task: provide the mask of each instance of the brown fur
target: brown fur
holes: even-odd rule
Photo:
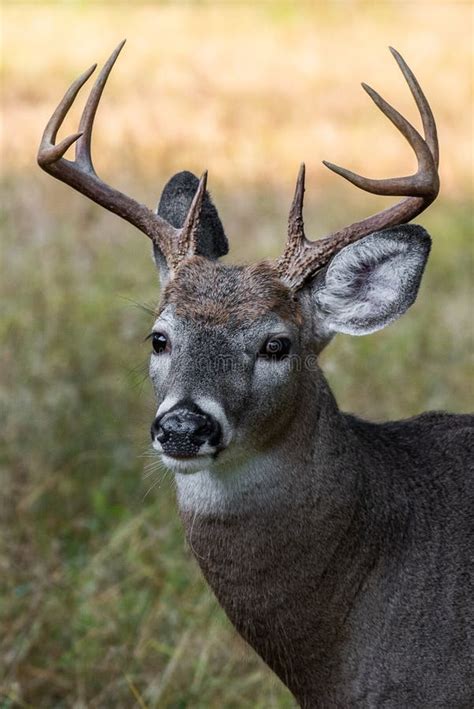
[[[184,317],[201,323],[227,326],[250,322],[273,311],[286,320],[291,320],[299,324],[301,320],[300,306],[289,289],[282,283],[274,266],[266,262],[245,266],[226,266],[199,256],[194,256],[185,261],[178,269],[173,279],[167,284],[159,310],[171,304],[175,306],[177,316]]]

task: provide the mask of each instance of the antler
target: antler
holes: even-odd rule
[[[437,171],[439,157],[436,127],[431,109],[414,75],[398,52],[390,48],[407,82],[420,113],[424,132],[424,139],[412,125],[377,93],[365,84],[361,84],[374,102],[399,130],[414,150],[418,163],[418,170],[414,175],[380,180],[367,178],[323,160],[326,166],[363,190],[376,194],[409,197],[395,205],[316,241],[309,241],[305,235],[302,215],[305,171],[304,164],[300,169],[289,217],[287,243],[283,255],[278,259],[277,264],[280,275],[291,288],[297,289],[319,269],[328,263],[332,256],[346,246],[375,231],[408,222],[429,206],[439,193],[439,179]]]
[[[115,49],[102,69],[91,91],[82,114],[78,132],[65,138],[60,143],[55,144],[57,133],[63,122],[79,91],[93,73],[97,65],[95,64],[85,72],[71,85],[50,119],[45,129],[38,152],[37,161],[41,168],[56,178],[69,185],[102,206],[126,220],[143,232],[160,248],[170,268],[175,269],[184,258],[196,253],[197,245],[196,239],[202,205],[206,190],[207,172],[202,175],[183,227],[178,230],[144,205],[108,185],[99,178],[94,169],[91,156],[91,138],[94,119],[103,90],[113,66],[126,40]],[[67,149],[76,142],[75,160],[71,161],[63,157]]]

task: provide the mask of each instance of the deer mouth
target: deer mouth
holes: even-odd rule
[[[207,469],[211,466],[215,456],[208,454],[182,455],[170,455],[164,452],[162,452],[160,457],[163,465],[173,472],[178,473],[190,474],[202,471]]]

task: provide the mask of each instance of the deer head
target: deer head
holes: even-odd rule
[[[316,241],[306,239],[302,217],[305,170],[301,165],[290,212],[286,247],[280,259],[247,266],[228,266],[217,260],[227,252],[227,241],[219,217],[206,190],[206,172],[199,180],[188,172],[175,175],[165,187],[156,213],[101,181],[93,167],[90,150],[93,121],[105,83],[124,43],[120,44],[105,64],[89,96],[77,133],[55,144],[56,135],[77,94],[96,67],[89,69],[70,87],[46,127],[37,158],[41,168],[133,224],[151,238],[162,285],[162,296],[152,334],[151,376],[159,405],[152,429],[153,444],[169,467],[184,472],[228,466],[269,446],[285,432],[303,390],[317,384],[315,357],[337,332],[359,335],[375,332],[400,316],[414,302],[430,247],[430,238],[421,226],[406,224],[433,202],[439,190],[437,134],[432,112],[416,79],[398,52],[391,50],[409,86],[421,115],[425,137],[371,88],[363,85],[370,97],[410,143],[418,159],[418,171],[412,176],[380,180],[368,179],[330,163],[324,164],[363,190],[382,195],[404,196],[402,202]],[[73,143],[77,144],[75,161],[68,161],[63,155]]]

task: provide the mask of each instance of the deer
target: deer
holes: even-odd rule
[[[303,219],[305,167],[301,165],[289,214],[287,242],[280,257],[248,265],[230,265],[219,260],[228,252],[228,240],[207,188],[207,171],[199,178],[185,170],[169,179],[155,212],[100,180],[91,161],[91,137],[94,118],[108,76],[123,46],[121,42],[104,65],[88,97],[77,132],[56,143],[57,134],[77,94],[96,68],[95,64],[72,84],[45,127],[38,154],[40,168],[143,231],[151,240],[161,284],[161,296],[151,334],[150,376],[158,404],[151,428],[152,445],[164,467],[172,472],[187,542],[208,583],[234,627],[279,678],[302,708],[466,708],[474,706],[472,583],[473,535],[472,415],[428,412],[406,420],[372,423],[340,410],[319,365],[319,354],[338,332],[361,337],[381,329],[400,317],[415,301],[432,242],[424,227],[410,223],[434,201],[439,191],[437,130],[432,110],[414,74],[397,51],[390,48],[417,105],[424,135],[367,84],[365,91],[411,146],[418,164],[415,175],[373,180],[328,162],[323,164],[365,192],[403,198],[390,207],[317,240],[307,239]],[[66,159],[65,152],[75,143],[75,160]]]

